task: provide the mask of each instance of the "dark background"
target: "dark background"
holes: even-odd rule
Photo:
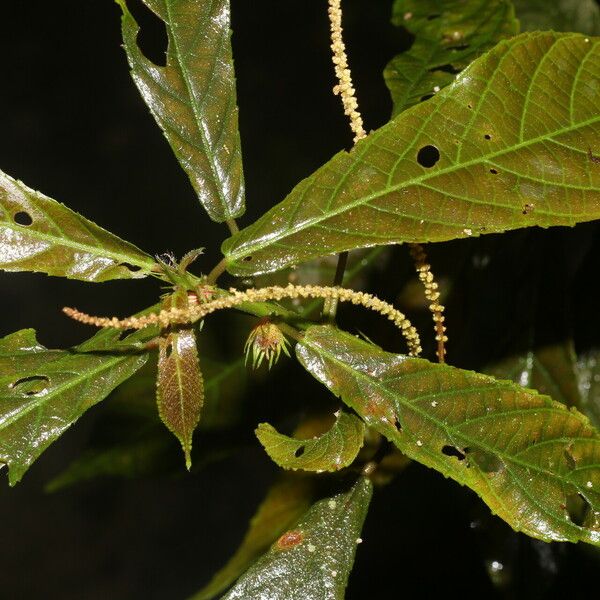
[[[192,247],[208,248],[198,267],[205,272],[218,260],[218,249],[228,230],[207,220],[190,186],[131,82],[120,42],[119,9],[111,0],[4,1],[1,10],[0,168],[154,255],[169,250],[179,256]],[[0,599],[179,599],[198,589],[232,552],[275,470],[257,447],[192,477],[185,475],[87,484],[48,496],[43,485],[82,451],[103,409],[95,407],[42,456],[16,488],[10,489],[3,473],[0,489]],[[347,598],[369,598],[460,593],[467,597],[558,597],[584,589],[576,581],[593,581],[598,566],[582,546],[542,545],[510,533],[490,518],[472,493],[415,464],[394,484],[374,496]],[[338,98],[334,97],[325,0],[233,0],[233,28],[248,207],[242,226],[253,220],[352,139]],[[517,337],[514,331],[537,323],[536,340],[555,341],[574,329],[579,347],[586,348],[598,337],[591,317],[596,305],[589,291],[589,274],[597,270],[598,243],[594,224],[568,230],[534,231],[440,246],[432,251],[433,263],[461,289],[449,299],[449,317],[454,365],[476,368],[506,353]],[[0,335],[34,326],[43,345],[62,348],[81,341],[89,332],[60,315],[63,304],[85,307],[91,313],[127,315],[154,302],[159,289],[155,281],[128,281],[88,284],[26,273],[0,273],[1,306]],[[380,73],[388,59],[411,43],[408,37],[388,24],[392,1],[345,0],[345,31],[355,83],[367,129],[375,129],[386,121],[392,107]],[[296,365],[288,366],[303,385],[284,390],[288,375],[278,374],[258,388],[248,402],[259,403],[263,414],[281,414],[281,397],[294,404],[307,396],[322,397],[323,391]],[[393,297],[411,266],[404,252],[395,250],[383,292]],[[491,585],[484,564],[497,559],[503,561],[514,585],[501,593]],[[147,41],[153,52],[160,48],[161,32],[148,23]],[[491,256],[494,269],[481,269],[475,257]],[[496,536],[503,540],[500,547],[489,543]]]

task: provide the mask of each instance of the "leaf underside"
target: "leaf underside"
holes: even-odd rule
[[[392,21],[394,25],[404,27],[416,37],[410,49],[392,59],[384,69],[384,78],[393,98],[393,115],[397,114],[435,93],[453,81],[458,73],[477,57],[494,46],[500,40],[514,36],[518,33],[518,23],[514,15],[514,8],[509,0],[471,0],[466,3],[462,0],[395,0]]]
[[[147,354],[134,354],[82,353],[47,349],[38,343],[33,330],[25,329],[10,335],[0,340],[0,462],[8,464],[10,485],[16,484],[39,455],[88,409],[103,399],[118,385],[129,377],[143,365],[147,358]]]
[[[600,35],[600,8],[595,0],[547,0],[512,0],[523,31],[547,30],[564,31],[568,32],[574,31],[591,35]]]
[[[355,416],[341,411],[332,427],[323,435],[310,439],[297,439],[282,434],[269,424],[261,422],[255,431],[256,435],[270,457],[278,466],[287,469],[322,472],[327,471],[337,471],[352,464],[364,443],[365,426],[363,422]]]
[[[355,248],[393,243],[442,241],[532,226],[572,225],[600,217],[600,165],[590,158],[590,151],[597,152],[600,133],[599,89],[600,71],[600,40],[581,36],[550,33],[525,34],[499,44],[464,70],[453,83],[431,99],[404,112],[359,143],[349,152],[342,152],[298,185],[287,198],[250,226],[225,241],[223,248],[229,272],[240,276],[274,270],[309,259]]]
[[[308,371],[358,413],[366,423],[384,435],[409,457],[437,470],[476,491],[492,510],[516,530],[546,541],[583,541],[600,546],[600,436],[583,415],[531,390],[525,389],[511,382],[499,381],[484,375],[422,360],[387,353],[368,343],[328,326],[312,327],[296,349],[300,361]],[[581,504],[582,514],[573,514],[573,502]]]
[[[372,486],[369,480],[361,478],[349,491],[317,502],[291,530],[283,534],[270,550],[245,573],[223,600],[248,599],[289,600],[325,599],[330,600],[343,600],[349,574],[353,563],[357,545],[372,493]]]
[[[115,279],[146,277],[154,266],[154,260],[137,248],[103,229],[61,204],[30,188],[0,171],[0,269],[8,271],[33,271],[91,282],[99,282]]]
[[[165,23],[168,36],[167,62],[165,67],[156,65],[144,56],[137,43],[139,27],[123,0],[117,0],[123,10],[122,27],[125,48],[135,83],[192,184],[202,204],[212,219],[220,223],[244,213],[244,184],[238,123],[235,82],[230,39],[230,0],[142,0]]]

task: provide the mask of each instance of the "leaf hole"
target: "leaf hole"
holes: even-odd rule
[[[422,102],[432,98],[435,95],[433,94],[429,94],[422,96],[420,99],[421,103]]]
[[[495,175],[499,173],[498,172],[495,168],[491,168],[489,171],[490,173]]]
[[[164,67],[167,63],[168,36],[166,25],[157,15],[140,0],[127,0],[127,6],[134,17],[139,27],[139,30],[136,41],[140,50],[145,57],[157,66]]]
[[[534,204],[530,203],[528,203],[523,206],[522,213],[523,215],[527,215],[534,211]]]
[[[172,354],[173,350],[173,346],[172,342],[168,344],[165,350],[165,356],[168,360]]]
[[[33,219],[29,213],[25,211],[18,211],[14,216],[14,220],[18,225],[25,226],[29,226],[33,223]]]
[[[459,461],[463,461],[466,457],[466,448],[464,452],[458,448],[454,446],[449,445],[445,445],[441,450],[444,455],[457,458]]]
[[[449,47],[450,50],[457,51],[462,51],[468,49],[470,46],[470,44],[463,44],[461,45],[460,45]]]
[[[483,135],[486,140],[491,140],[492,137],[491,134],[487,133]]]
[[[460,73],[463,69],[454,66],[448,63],[449,64],[442,65],[429,70],[431,71],[429,72],[442,72],[451,74],[455,75]]]
[[[253,257],[249,255],[250,256],[245,256],[243,259],[244,262],[249,262],[253,260]]]
[[[294,456],[297,458],[301,457],[305,452],[305,446],[303,445],[299,447],[298,447],[296,451],[294,452]]]
[[[402,425],[398,417],[396,417],[394,423],[394,427],[395,427],[397,431],[402,431]]]
[[[582,526],[586,523],[591,512],[591,505],[583,495],[579,493],[575,493],[567,495],[565,508],[569,518],[575,525]]]
[[[50,385],[50,379],[46,376],[38,375],[34,375],[20,379],[9,385],[10,388],[15,390],[28,396],[32,396],[43,392]]]
[[[128,263],[123,262],[125,263],[120,263],[120,267],[121,266],[129,270],[129,271],[134,273],[142,270],[142,267]]]
[[[430,21],[437,19],[441,17],[441,14],[432,14],[427,16],[427,20]]]
[[[418,164],[426,168],[431,168],[439,161],[440,157],[440,153],[437,147],[430,145],[426,145],[419,150],[417,156],[417,160]]]

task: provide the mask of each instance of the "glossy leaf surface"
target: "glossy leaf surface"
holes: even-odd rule
[[[564,31],[568,32],[573,31],[593,35],[600,35],[600,9],[594,0],[512,0],[523,31],[548,30]]]
[[[122,25],[124,42],[134,81],[191,182],[202,204],[212,219],[219,222],[241,215],[244,210],[244,187],[236,101],[235,81],[230,40],[230,0],[142,0],[165,23],[168,36],[167,62],[164,67],[155,64],[145,57],[137,43],[139,27],[123,0],[117,0],[123,11]]]
[[[349,491],[317,502],[293,528],[282,535],[272,548],[247,571],[223,600],[245,599],[284,600],[343,600],[348,578],[354,559],[356,549],[372,493],[372,485],[369,480],[361,478]]]
[[[341,152],[309,178],[301,182],[284,201],[223,244],[229,271],[238,275],[274,270],[309,259],[354,248],[393,243],[440,241],[531,226],[571,225],[600,217],[600,167],[588,154],[596,150],[600,127],[598,79],[600,75],[600,41],[577,35],[542,33],[523,35],[501,43],[464,70],[454,83],[431,99],[400,114],[395,119],[360,142],[349,152]]]
[[[191,466],[191,453],[193,433],[199,422],[204,399],[204,390],[202,374],[200,370],[195,335],[191,328],[177,330],[160,339],[157,386],[157,399],[159,414],[165,425],[180,441],[185,454],[186,466],[189,470]]]
[[[394,25],[404,27],[416,37],[410,49],[392,59],[388,64],[384,72],[385,81],[392,95],[395,115],[435,93],[453,81],[458,73],[476,58],[503,39],[511,37],[518,33],[518,23],[514,16],[514,8],[509,0],[410,0],[395,0],[392,21]]]
[[[261,423],[254,432],[270,457],[276,464],[285,469],[299,469],[309,471],[335,471],[348,466],[354,461],[364,443],[365,425],[358,417],[341,411],[330,430],[322,435],[311,439],[298,439],[281,434],[268,423]]]
[[[0,340],[0,461],[8,464],[10,485],[16,484],[38,456],[88,409],[103,399],[118,385],[143,365],[147,358],[146,354],[132,354],[82,353],[47,349],[38,343],[33,330],[25,329],[10,335]]]
[[[217,597],[225,590],[259,557],[290,527],[310,508],[314,497],[314,484],[311,479],[291,474],[285,474],[279,481],[272,486],[250,522],[249,527],[239,548],[223,568],[218,571],[207,585],[189,600],[210,600]]]
[[[8,271],[32,271],[86,281],[97,282],[115,279],[146,277],[154,266],[154,260],[137,248],[103,229],[61,204],[30,188],[0,171],[0,269]]]
[[[296,349],[299,359],[306,369],[351,407],[372,427],[384,435],[409,457],[437,470],[476,491],[492,510],[517,530],[546,541],[555,540],[582,541],[600,545],[600,436],[583,415],[532,391],[507,381],[499,381],[484,375],[422,360],[387,353],[368,343],[328,326],[311,328]],[[583,516],[572,514],[572,500],[581,501],[587,510]]]

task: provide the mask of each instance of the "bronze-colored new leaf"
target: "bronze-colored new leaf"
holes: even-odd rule
[[[355,416],[341,411],[336,417],[335,423],[329,430],[320,436],[309,439],[298,439],[287,436],[280,433],[268,423],[260,423],[255,432],[259,440],[272,460],[281,467],[287,469],[299,469],[307,471],[336,471],[350,465],[355,459],[364,443],[365,426],[363,422]]]
[[[151,271],[155,262],[152,258],[131,244],[122,240],[61,204],[30,188],[0,171],[0,269],[8,271],[32,271],[92,282],[99,282],[115,279],[146,277]]]
[[[227,240],[223,246],[229,272],[238,275],[259,274],[317,257],[356,248],[394,243],[443,241],[532,226],[568,225],[600,218],[600,164],[595,160],[600,154],[600,39],[574,34],[543,33],[524,34],[501,43],[467,67],[454,82],[429,100],[398,115],[395,119],[359,142],[350,152],[341,152],[292,191],[288,197],[253,224]]]
[[[157,399],[159,414],[165,425],[180,441],[185,454],[186,466],[189,470],[191,466],[191,453],[193,433],[199,422],[204,398],[203,381],[200,369],[194,331],[190,328],[183,328],[172,332],[160,338],[157,386]]]
[[[317,326],[309,329],[295,351],[305,368],[358,413],[366,423],[384,435],[409,457],[437,470],[476,491],[492,510],[517,530],[545,541],[583,541],[600,546],[600,435],[582,414],[533,391],[510,382],[440,364],[385,352],[373,345],[329,326]]]
[[[235,79],[230,40],[230,0],[142,0],[165,23],[168,36],[168,46],[165,66],[158,66],[144,56],[137,43],[139,27],[124,0],[117,0],[123,11],[122,26],[124,42],[133,78],[141,94],[172,148],[180,164],[187,174],[202,204],[212,219],[220,223],[244,213],[244,186],[236,100]]]

